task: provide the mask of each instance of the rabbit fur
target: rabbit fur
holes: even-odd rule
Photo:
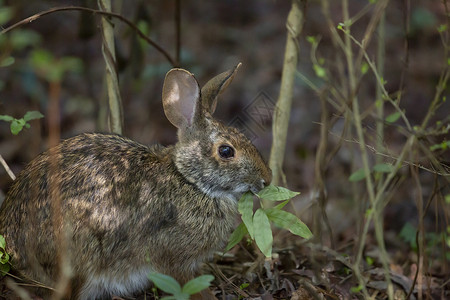
[[[148,147],[119,135],[91,133],[82,134],[66,140],[31,161],[13,183],[0,210],[0,233],[6,238],[7,252],[12,255],[12,268],[25,279],[53,288],[64,274],[71,280],[66,293],[61,297],[71,299],[111,299],[112,295],[132,296],[149,286],[148,273],[154,271],[172,276],[182,284],[199,274],[202,263],[224,246],[235,224],[238,199],[247,191],[257,192],[271,182],[271,172],[259,153],[247,138],[237,130],[226,126],[212,117],[219,95],[235,75],[238,66],[217,76],[208,82],[201,91],[192,73],[182,69],[173,69],[166,74],[163,90],[163,107],[168,120],[178,128],[178,143],[165,147],[158,145]],[[41,295],[52,294],[49,289],[36,289],[35,293]]]

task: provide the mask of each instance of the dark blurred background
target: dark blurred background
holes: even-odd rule
[[[204,1],[181,1],[181,66],[194,73],[201,85],[213,76],[242,62],[243,66],[219,103],[216,116],[224,122],[238,125],[245,128],[265,158],[269,158],[272,136],[269,111],[278,98],[286,39],[286,20],[291,1],[254,0]],[[61,83],[61,138],[67,138],[83,132],[108,131],[103,59],[101,49],[100,17],[89,13],[70,11],[49,14],[0,36],[0,55],[14,57],[14,63],[0,68],[0,114],[22,117],[27,111],[37,110],[46,115],[49,95],[49,83],[39,75],[31,60],[33,51],[46,51],[57,60],[66,57],[77,57],[82,67],[78,72],[66,71]],[[412,125],[420,124],[433,98],[443,64],[444,50],[437,28],[446,22],[444,6],[441,1],[414,1],[407,10],[404,1],[391,1],[386,12],[385,86],[388,92],[397,92],[403,75],[404,89],[401,105]],[[165,118],[161,103],[161,93],[164,76],[171,66],[164,56],[136,36],[133,30],[118,20],[113,19],[116,31],[116,50],[124,115],[124,135],[145,144],[159,143],[166,145],[176,142],[176,130]],[[289,188],[303,193],[293,203],[304,221],[310,224],[311,189],[314,184],[314,160],[319,140],[320,102],[318,97],[298,75],[295,82],[293,103],[284,166]],[[113,0],[114,10],[131,20],[174,57],[175,51],[176,29],[174,19],[175,1]],[[339,235],[354,232],[353,212],[354,201],[347,177],[352,173],[352,153],[344,145],[330,164],[326,182],[329,200],[327,209],[333,228]],[[7,122],[0,122],[0,153],[16,175],[26,164],[47,147],[48,132],[46,118],[37,121],[31,121],[31,129],[26,129],[16,136],[12,135]],[[308,35],[320,38],[317,55],[332,65],[336,49],[332,44],[329,28],[325,21],[318,1],[308,1],[303,31],[298,42],[300,52],[299,71],[318,85],[322,84],[313,71],[311,60],[311,44],[306,41]],[[3,28],[41,11],[60,6],[77,5],[97,9],[97,1],[49,1],[3,0],[1,8],[11,8],[11,17],[3,24]],[[416,208],[408,185],[402,185],[385,214],[394,221],[389,225],[397,231],[407,222],[416,218]],[[375,102],[375,86],[373,76],[367,74],[367,81],[361,84],[359,96],[363,110]],[[386,130],[385,143],[393,155],[397,155],[405,140],[395,126]],[[352,35],[361,40],[371,15],[371,11],[352,26]],[[330,1],[333,20],[336,25],[343,20],[339,1]],[[5,194],[11,182],[4,169],[0,167],[0,194]],[[405,68],[405,11],[407,11],[410,24],[408,39],[408,64]],[[349,0],[352,16],[367,5],[368,1]],[[450,106],[448,101],[439,108],[434,120],[441,120],[449,115]],[[262,119],[249,117],[248,111],[255,108],[256,102],[256,109],[269,108],[261,111]],[[368,56],[375,58],[376,44],[368,46]],[[432,178],[425,180],[425,193],[431,189]],[[373,130],[374,122],[368,120],[365,124],[367,130]],[[330,143],[336,143],[337,137],[330,132]],[[385,107],[388,113],[394,112],[393,107]],[[337,133],[342,124],[335,124]]]

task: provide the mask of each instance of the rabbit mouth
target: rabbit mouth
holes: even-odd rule
[[[235,186],[232,191],[236,194],[236,197],[238,201],[242,196],[245,193],[250,192],[254,194],[256,194],[264,187],[255,184],[241,183]]]
[[[210,188],[203,191],[207,194],[207,195],[213,198],[223,199],[224,198],[231,200],[234,202],[236,202],[241,198],[244,193],[249,192],[256,193],[253,191],[258,191],[258,189],[246,183],[239,183],[239,184],[232,186]]]
[[[258,184],[254,183],[243,182],[232,185],[225,184],[216,186],[209,186],[203,185],[199,186],[204,193],[213,198],[222,199],[226,198],[234,202],[238,202],[239,200],[245,193],[250,192],[256,195],[264,186],[263,182]]]

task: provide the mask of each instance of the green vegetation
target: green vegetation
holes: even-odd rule
[[[15,135],[19,134],[23,129],[24,128],[30,128],[30,124],[28,122],[32,120],[39,119],[44,117],[40,112],[36,111],[28,111],[22,118],[18,119],[14,118],[14,117],[6,115],[0,115],[0,120],[4,121],[11,122],[10,127],[11,133]]]
[[[6,275],[4,274],[10,271],[10,257],[8,253],[6,251],[6,243],[5,239],[1,234],[0,237],[0,276]]]
[[[172,295],[160,298],[167,300],[171,299],[182,300],[187,300],[192,295],[196,294],[209,287],[214,278],[212,275],[203,275],[195,278],[189,281],[182,287],[180,285],[175,279],[170,276],[159,273],[153,272],[148,275],[150,280],[154,283],[156,287],[165,292]]]
[[[271,257],[272,253],[273,236],[270,222],[279,227],[288,230],[292,233],[306,239],[312,238],[312,234],[308,227],[299,219],[295,215],[281,209],[289,202],[289,200],[300,193],[291,191],[285,188],[270,185],[265,188],[255,195],[260,201],[261,208],[258,208],[254,213],[253,203],[254,195],[249,192],[243,195],[238,204],[238,209],[241,214],[242,222],[231,235],[230,240],[225,251],[229,250],[242,240],[245,235],[249,234],[250,238],[254,241],[263,254],[267,257]],[[264,201],[273,201],[271,202],[284,201],[274,207],[264,208]]]

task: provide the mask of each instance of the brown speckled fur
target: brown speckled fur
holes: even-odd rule
[[[41,282],[48,286],[54,286],[59,274],[58,258],[61,248],[56,238],[64,233],[67,238],[67,250],[72,272],[72,299],[110,298],[112,294],[129,296],[147,287],[146,273],[151,270],[171,275],[182,283],[199,274],[200,266],[213,252],[223,247],[234,225],[237,209],[236,201],[245,189],[256,191],[270,182],[270,171],[257,151],[245,137],[236,130],[225,126],[212,118],[208,110],[197,103],[197,116],[193,125],[188,128],[179,128],[179,141],[176,145],[165,148],[157,145],[150,148],[118,135],[106,134],[82,134],[64,141],[57,147],[40,155],[29,164],[13,183],[0,210],[0,232],[7,240],[7,250],[12,256],[13,268],[26,278]],[[62,224],[55,228],[50,184],[57,184],[61,203]],[[217,146],[225,143],[231,145],[237,150],[235,160],[224,160],[217,156]],[[221,89],[224,82],[217,84],[217,89]],[[182,69],[174,72],[187,72]]]

